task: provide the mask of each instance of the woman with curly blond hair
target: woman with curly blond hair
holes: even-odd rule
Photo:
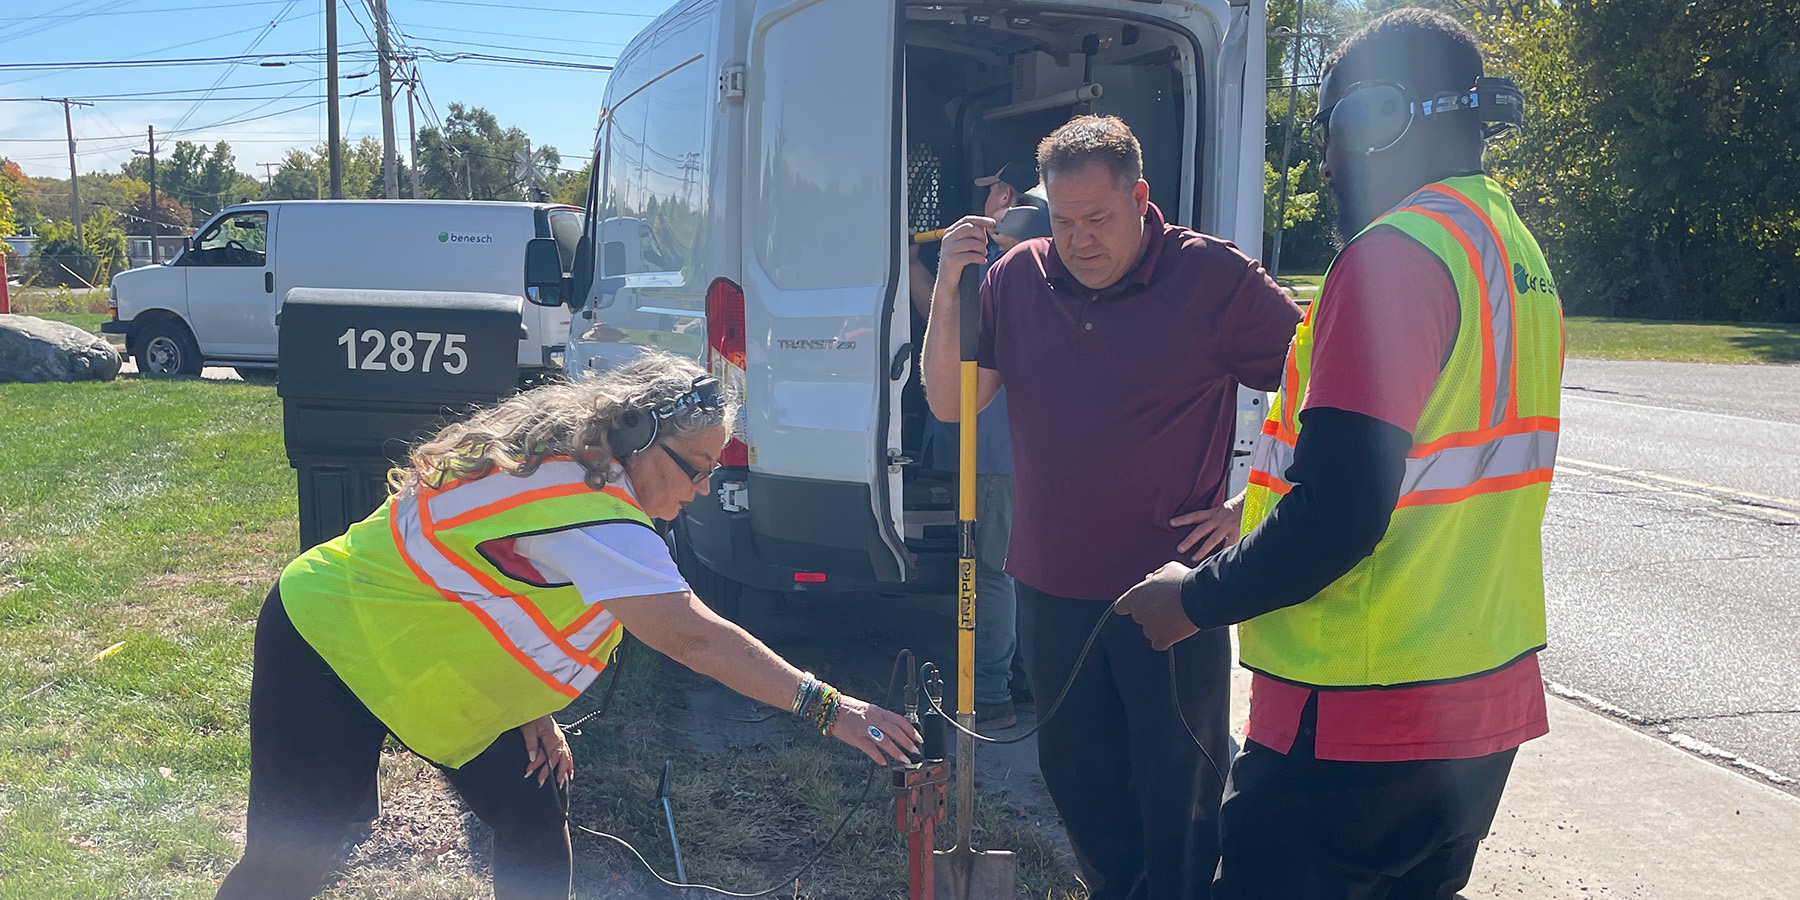
[[[902,718],[835,690],[786,662],[738,626],[714,614],[688,589],[651,521],[673,519],[685,504],[707,491],[734,412],[718,383],[690,361],[653,353],[629,365],[579,382],[538,387],[447,427],[412,450],[408,465],[390,472],[390,501],[343,535],[307,551],[286,567],[258,617],[250,708],[251,774],[246,852],[219,889],[221,898],[311,897],[335,861],[348,824],[374,783],[381,747],[388,733],[437,767],[494,833],[495,897],[566,899],[572,878],[566,807],[573,759],[552,716],[595,680],[626,630],[681,663],[751,698],[791,711],[881,763],[904,758],[918,737]]]

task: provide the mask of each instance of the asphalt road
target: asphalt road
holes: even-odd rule
[[[1559,464],[1545,527],[1550,643],[1542,664],[1552,689],[1800,793],[1800,777],[1800,368],[1570,360],[1566,372]]]

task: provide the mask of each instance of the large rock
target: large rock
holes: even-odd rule
[[[121,369],[121,357],[104,338],[72,325],[24,315],[0,314],[0,382],[64,382],[93,379],[112,380]]]

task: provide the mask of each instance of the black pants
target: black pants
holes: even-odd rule
[[[1307,704],[1294,747],[1285,755],[1250,741],[1234,762],[1222,814],[1222,858],[1213,891],[1214,900],[1450,900],[1467,883],[1479,842],[1489,832],[1516,750],[1470,759],[1376,763],[1315,760],[1316,696]]]
[[[1040,769],[1067,831],[1092,900],[1205,900],[1217,860],[1217,820],[1223,777],[1189,735],[1176,710],[1177,697],[1187,721],[1220,767],[1228,763],[1229,639],[1223,630],[1198,634],[1165,653],[1154,652],[1138,626],[1129,617],[1113,616],[1074,680],[1062,707],[1038,734]],[[1103,602],[1056,597],[1020,582],[1017,587],[1027,663],[1039,714],[1045,714],[1070,675],[1083,644],[1108,606]],[[1171,652],[1178,664],[1179,694],[1171,677]]]
[[[271,591],[258,619],[250,707],[251,773],[245,854],[220,886],[219,898],[312,898],[334,865],[351,822],[374,785],[386,729],[292,626],[277,591]],[[549,780],[540,788],[535,777],[524,779],[527,760],[523,738],[516,728],[501,735],[480,755],[457,769],[440,768],[469,806],[494,831],[493,862],[496,898],[568,898],[571,881],[571,851],[567,827],[567,792]]]

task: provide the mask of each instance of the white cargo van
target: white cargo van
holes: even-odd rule
[[[528,248],[535,239],[543,256],[553,241],[564,271],[572,261],[585,216],[579,208],[543,203],[444,201],[277,201],[230,206],[202,226],[177,256],[166,264],[129,270],[113,277],[111,302],[115,321],[102,325],[105,332],[125,335],[128,350],[143,371],[159,374],[198,374],[203,364],[235,366],[251,374],[270,375],[277,363],[276,313],[291,287],[461,291],[525,296]],[[570,324],[567,308],[527,305],[518,363],[528,373],[553,369]]]
[[[953,477],[917,465],[925,405],[912,361],[922,336],[910,319],[906,284],[908,227],[929,231],[981,206],[972,179],[1031,154],[1041,137],[1080,111],[1120,115],[1141,139],[1152,198],[1172,221],[1225,237],[1258,256],[1262,223],[1265,0],[1101,0],[991,3],[891,0],[684,0],[652,23],[623,50],[606,89],[594,163],[593,206],[568,293],[575,304],[566,368],[605,368],[653,346],[695,356],[744,393],[744,416],[709,496],[689,506],[674,531],[679,556],[702,594],[727,606],[741,584],[776,590],[949,590],[956,553]],[[1261,418],[1262,394],[1244,391],[1238,448],[1246,454]]]

